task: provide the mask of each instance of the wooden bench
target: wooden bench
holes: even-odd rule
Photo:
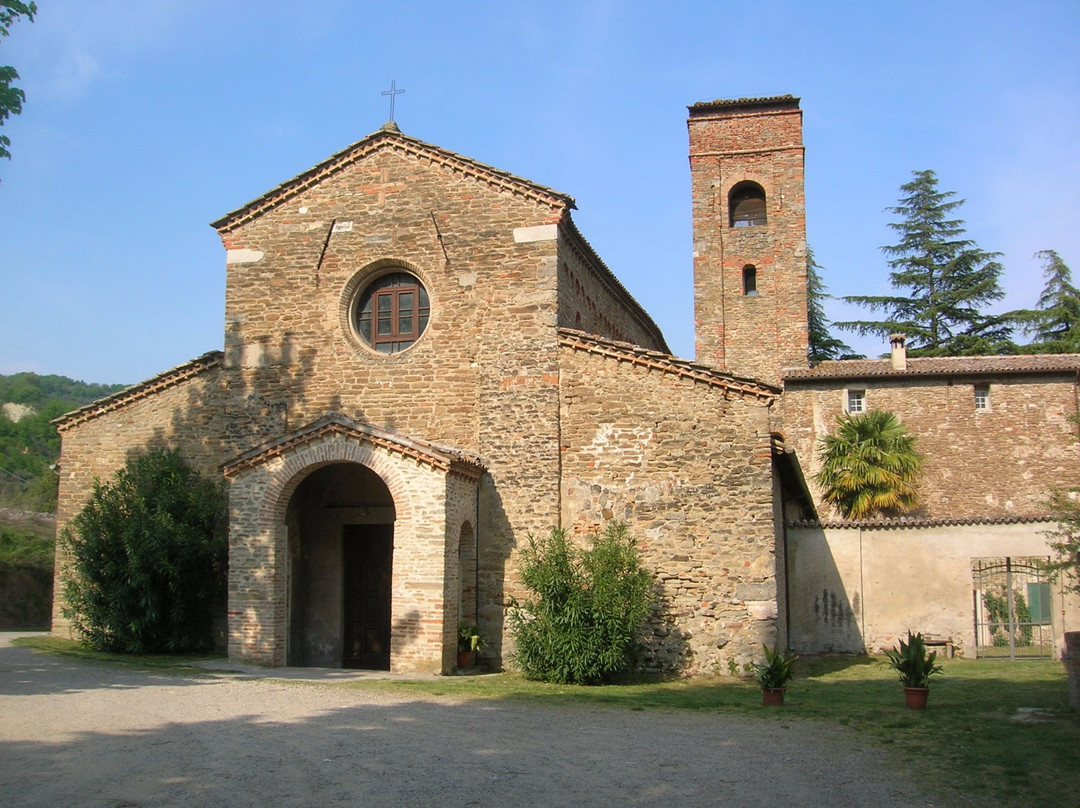
[[[942,651],[945,658],[954,658],[955,652],[955,644],[951,638],[946,638],[936,635],[923,634],[924,645],[929,649],[937,649]]]

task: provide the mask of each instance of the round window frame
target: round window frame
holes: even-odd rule
[[[354,275],[346,285],[341,298],[340,314],[342,330],[349,342],[369,355],[385,360],[392,360],[407,354],[423,341],[432,327],[435,317],[436,308],[430,282],[423,272],[408,262],[398,259],[382,259],[365,267]],[[371,286],[386,276],[400,273],[414,278],[427,295],[429,312],[427,322],[423,330],[409,346],[389,353],[380,351],[361,334],[357,317],[360,301]]]

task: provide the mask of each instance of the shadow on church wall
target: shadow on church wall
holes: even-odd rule
[[[506,584],[508,561],[516,546],[513,529],[506,512],[498,486],[490,474],[485,474],[481,482],[479,494],[479,516],[477,540],[478,561],[477,570],[478,609],[477,624],[488,645],[479,655],[479,660],[492,670],[501,670],[507,666],[512,649],[504,641],[506,622],[506,606],[508,595]]]
[[[861,562],[861,540],[859,531],[835,532],[829,536],[821,527],[788,527],[786,552],[788,585],[789,647],[794,651],[802,653],[865,653],[862,619],[863,593],[850,587],[845,581],[858,581]]]
[[[672,598],[666,593],[663,581],[654,577],[651,610],[643,628],[636,661],[636,672],[679,675],[691,667],[692,653],[687,635],[679,628],[673,610]]]

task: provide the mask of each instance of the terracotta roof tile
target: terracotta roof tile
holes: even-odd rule
[[[825,361],[812,368],[787,368],[782,371],[785,382],[828,378],[907,377],[946,375],[984,375],[1074,372],[1080,370],[1080,354],[1039,354],[1035,355],[908,358],[906,371],[893,369],[890,359],[868,360],[845,360]]]
[[[222,351],[211,351],[197,358],[159,374],[143,382],[136,384],[58,417],[52,421],[61,432],[104,414],[121,408],[137,400],[145,398],[163,389],[173,386],[216,367],[220,366],[223,356]]]
[[[218,231],[228,231],[320,182],[326,177],[355,162],[380,148],[393,148],[451,168],[500,188],[560,209],[577,207],[572,197],[555,190],[401,133],[395,129],[384,128],[354,143],[292,179],[286,181],[252,201],[211,223]]]
[[[779,398],[781,389],[750,377],[741,377],[715,370],[709,366],[677,358],[669,354],[567,328],[558,328],[559,342],[561,346],[674,375],[741,394],[753,396],[770,403]]]
[[[797,105],[800,99],[790,94],[776,96],[729,99],[718,99],[711,101],[697,102],[687,108],[691,113],[700,112],[707,112],[711,110],[737,107],[786,106],[793,104]]]
[[[873,529],[895,529],[975,525],[995,525],[1033,523],[1046,523],[1054,521],[1054,516],[1046,514],[1019,514],[1015,515],[945,517],[905,517],[870,520],[798,520],[785,523],[787,527],[798,528],[821,528],[825,529],[846,528]]]
[[[395,432],[357,421],[341,413],[329,412],[321,418],[287,435],[273,439],[238,456],[222,466],[223,475],[230,477],[248,468],[252,468],[293,449],[332,434],[341,435],[354,440],[372,444],[391,452],[408,457],[443,472],[461,474],[472,479],[479,479],[486,469],[479,457],[445,446],[404,436]]]

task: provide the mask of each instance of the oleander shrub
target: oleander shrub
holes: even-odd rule
[[[63,579],[64,613],[84,643],[99,650],[137,654],[201,651],[212,647],[215,618],[225,609],[227,580],[227,495],[223,481],[204,477],[190,467],[177,450],[158,449],[132,459],[106,483],[95,480],[90,499],[61,534],[68,560]]]
[[[639,634],[650,609],[653,594],[652,577],[643,567],[634,540],[623,523],[610,522],[602,533],[595,534],[589,549],[574,545],[563,530],[554,530],[545,539],[531,539],[522,553],[521,580],[530,594],[522,600],[511,599],[508,617],[516,648],[513,659],[527,678],[556,683],[597,684],[632,667]]]

